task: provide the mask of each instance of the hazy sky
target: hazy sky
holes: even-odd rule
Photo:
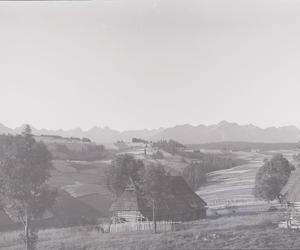
[[[100,1],[64,2],[0,2],[0,122],[13,128],[27,122],[39,128],[45,127],[50,129],[79,127],[87,129],[93,126],[109,126],[118,130],[164,127],[188,123],[195,125],[216,123],[222,120],[234,121],[243,124],[251,123],[264,127],[270,126],[293,125],[300,126],[300,1],[257,0],[221,1],[209,0],[98,0]]]

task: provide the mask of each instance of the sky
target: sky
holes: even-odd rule
[[[38,128],[59,129],[68,129],[78,127],[88,129],[94,126],[107,126],[120,130],[168,127],[180,124],[213,124],[223,120],[245,124],[251,123],[262,127],[292,125],[300,126],[300,1],[291,0],[117,0],[100,0],[96,1],[13,2],[9,1],[0,1],[0,123],[10,127],[16,127],[28,123]]]

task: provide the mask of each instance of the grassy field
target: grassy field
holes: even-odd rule
[[[238,158],[248,160],[247,164],[228,169],[213,172],[208,174],[207,184],[196,192],[206,201],[210,208],[219,207],[223,207],[228,205],[238,207],[257,210],[256,206],[261,206],[267,203],[254,198],[253,191],[256,173],[263,164],[263,160],[266,158],[270,158],[276,153],[281,153],[295,165],[299,163],[293,162],[293,155],[298,153],[299,150],[279,150],[277,151],[273,151],[261,153],[251,152],[234,152],[233,154]]]
[[[247,159],[248,163],[234,168],[213,172],[208,175],[208,184],[197,192],[207,202],[212,211],[211,215],[216,216],[215,209],[221,217],[217,218],[211,218],[183,225],[180,231],[159,234],[143,233],[127,233],[103,234],[95,230],[91,230],[87,227],[79,227],[63,229],[52,229],[40,231],[39,236],[40,240],[38,249],[72,249],[76,250],[87,249],[198,249],[259,249],[263,248],[272,249],[300,249],[300,233],[277,228],[278,223],[283,217],[283,213],[275,213],[265,212],[270,205],[255,199],[252,194],[254,179],[257,170],[263,163],[263,158],[268,158],[279,151],[261,153],[253,152],[235,152],[237,158]],[[60,222],[69,226],[68,222],[80,217],[79,214],[83,214],[93,218],[109,216],[108,210],[112,201],[102,183],[103,171],[110,162],[93,162],[55,161],[50,184],[66,191],[66,197],[62,199],[55,211],[60,213],[54,213]],[[0,249],[23,249],[22,243],[18,236],[20,232],[0,233]],[[165,163],[167,167],[175,171],[181,171],[184,163],[180,157],[176,157],[166,154],[161,163]],[[124,154],[133,151],[137,157],[149,161],[153,161],[150,156],[144,156],[143,148],[136,147],[129,150],[124,150]],[[6,224],[10,224],[9,218],[0,213],[0,221],[5,223],[0,225],[0,227],[9,228]],[[298,152],[290,150],[280,151],[292,161],[292,155]],[[234,209],[219,209],[224,206],[228,206],[228,200]]]
[[[62,229],[50,229],[39,232],[39,240],[38,249],[50,250],[65,249],[71,250],[104,249],[110,250],[115,249],[129,250],[134,249],[150,249],[154,250],[163,249],[300,249],[300,232],[281,229],[277,228],[277,223],[282,219],[283,215],[281,212],[266,213],[250,215],[237,215],[229,217],[223,217],[212,219],[206,219],[186,224],[183,224],[183,229],[173,232],[156,234],[148,233],[122,233],[104,234],[86,227],[82,227]],[[12,233],[4,233],[0,235],[0,249],[15,250],[22,249],[22,243],[18,238],[18,232]]]
[[[112,198],[106,189],[103,183],[103,179],[104,169],[109,165],[105,162],[99,161],[92,162],[56,160],[53,162],[54,168],[51,172],[51,177],[49,183],[60,190],[56,203],[50,212],[50,218],[37,221],[35,226],[44,228],[54,226],[60,227],[65,226],[82,225],[82,218],[93,221],[98,218],[109,217],[109,208],[112,202]],[[0,232],[14,230],[21,227],[20,223],[15,223],[4,211],[0,209]]]

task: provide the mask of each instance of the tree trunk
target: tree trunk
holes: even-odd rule
[[[25,214],[26,212],[25,217],[25,245],[27,250],[31,250],[29,248],[29,220],[28,215],[26,210]]]
[[[154,199],[152,200],[153,204],[152,202],[153,209],[152,213],[153,211],[152,218],[153,216],[152,220],[153,218],[154,228],[154,233],[158,232],[157,231],[156,227],[156,223],[155,208],[155,200]]]
[[[26,250],[31,250],[30,243],[30,222],[27,210],[25,212],[25,242]]]

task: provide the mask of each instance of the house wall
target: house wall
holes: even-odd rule
[[[116,211],[114,214],[115,217],[122,219],[124,219],[129,222],[133,222],[140,221],[144,219],[143,215],[138,211]]]

